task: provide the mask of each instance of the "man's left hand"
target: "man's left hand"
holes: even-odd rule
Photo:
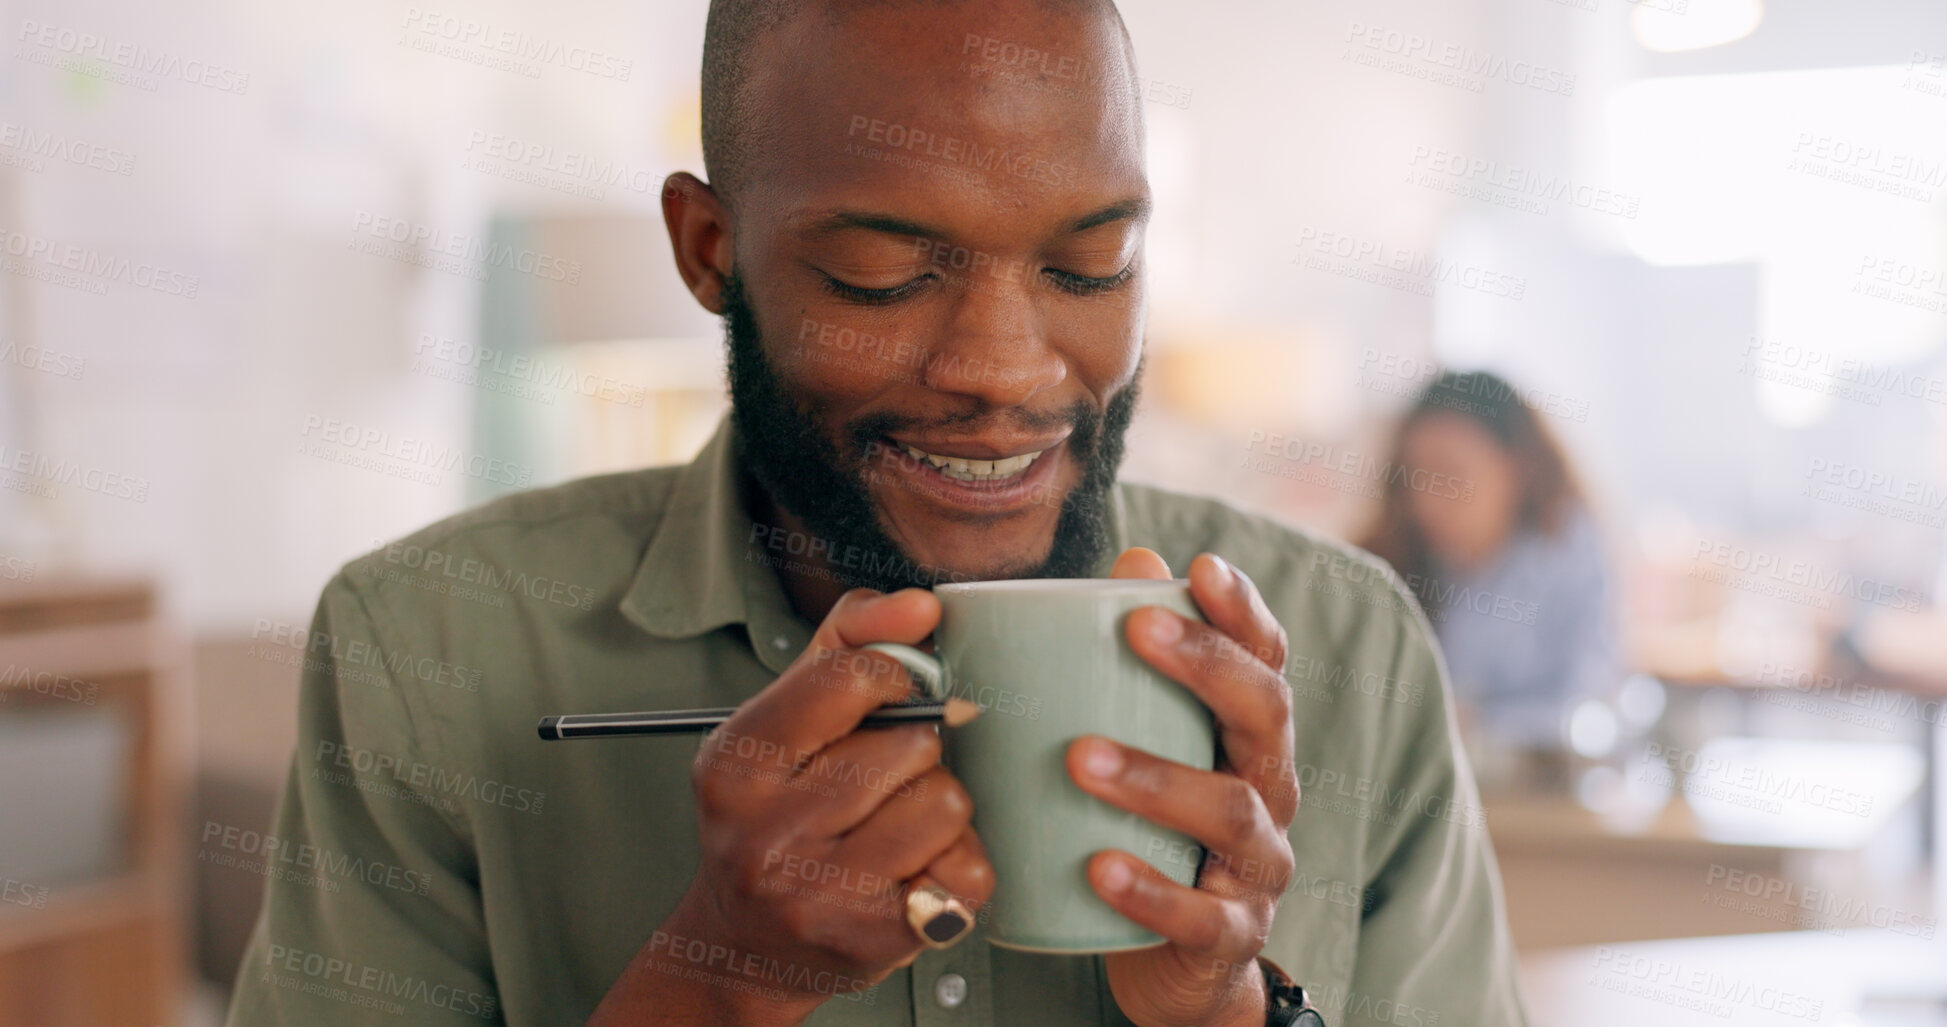
[[[1200,770],[1095,736],[1079,737],[1066,752],[1068,773],[1084,791],[1196,840],[1205,850],[1195,888],[1178,885],[1129,852],[1098,851],[1088,863],[1088,878],[1098,894],[1122,915],[1168,939],[1166,945],[1105,956],[1111,990],[1123,1014],[1143,1027],[1257,1027],[1265,1022],[1265,989],[1255,958],[1268,939],[1277,904],[1295,868],[1287,831],[1298,805],[1290,690],[1282,675],[1288,640],[1251,581],[1220,558],[1205,552],[1190,565],[1191,595],[1209,623],[1200,623],[1158,606],[1141,607],[1126,618],[1127,640],[1135,653],[1197,696],[1214,715],[1221,749],[1215,771]],[[1119,556],[1112,577],[1167,579],[1172,575],[1159,554],[1134,547]]]

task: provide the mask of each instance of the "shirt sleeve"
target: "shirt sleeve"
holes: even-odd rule
[[[349,574],[341,574],[325,588],[302,652],[298,744],[265,847],[266,895],[236,980],[228,1022],[233,1027],[385,1024],[472,1025],[501,1023],[469,833],[455,797],[426,789],[424,783],[449,773],[424,702],[385,669],[417,656],[388,643],[373,607]]]
[[[1459,742],[1444,665],[1431,642],[1431,630],[1415,606],[1401,624],[1392,658],[1395,680],[1437,682],[1425,707],[1400,721],[1376,773],[1402,791],[1400,816],[1377,827],[1367,839],[1367,908],[1362,918],[1351,984],[1342,1016],[1328,1021],[1346,1027],[1411,1024],[1417,1027],[1524,1027],[1528,1023],[1518,983],[1515,953],[1503,910],[1500,881],[1489,841],[1486,815]]]

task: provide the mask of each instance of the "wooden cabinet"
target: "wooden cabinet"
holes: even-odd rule
[[[186,868],[183,812],[188,768],[184,647],[159,617],[154,589],[140,581],[53,581],[0,586],[0,718],[9,718],[16,739],[31,737],[33,722],[117,717],[119,766],[91,766],[86,753],[52,754],[47,774],[79,771],[113,783],[111,806],[113,849],[84,869],[39,866],[18,878],[0,865],[0,1027],[99,1027],[171,1024],[177,1019],[185,953]],[[1,830],[53,832],[64,827],[46,803],[22,802],[30,821],[13,820]],[[61,765],[64,757],[80,761],[78,768]]]

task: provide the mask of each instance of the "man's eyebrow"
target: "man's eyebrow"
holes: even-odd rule
[[[1079,233],[1101,225],[1121,220],[1146,221],[1151,211],[1151,203],[1147,197],[1135,196],[1116,202],[1073,221],[1067,230],[1071,234]]]
[[[841,209],[826,213],[811,220],[806,229],[810,234],[823,235],[847,229],[858,229],[903,237],[946,238],[950,235],[945,229],[892,215],[867,211]],[[1145,197],[1135,196],[1118,201],[1071,221],[1066,228],[1066,234],[1076,234],[1106,224],[1124,220],[1145,221],[1151,212],[1151,202]]]
[[[890,215],[854,210],[836,210],[815,218],[807,227],[808,233],[822,235],[846,229],[860,229],[898,236],[938,238],[947,234],[942,229]]]

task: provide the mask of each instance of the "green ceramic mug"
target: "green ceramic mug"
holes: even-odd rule
[[[1186,688],[1156,671],[1127,646],[1123,620],[1135,608],[1157,604],[1202,622],[1185,580],[1107,579],[1026,579],[936,586],[943,613],[934,637],[936,657],[893,642],[868,645],[905,665],[917,687],[937,700],[953,695],[980,704],[983,714],[962,728],[942,728],[946,765],[963,783],[974,801],[973,823],[996,870],[987,934],[993,944],[1026,951],[1069,954],[1114,952],[1153,946],[1165,939],[1120,915],[1095,894],[1086,877],[1086,862],[1097,850],[1119,849],[1144,859],[1178,883],[1193,884],[1197,865],[1179,857],[1196,843],[1179,832],[1166,830],[1081,791],[1065,771],[1065,750],[1076,737],[1093,733],[1205,771],[1214,767],[1215,731],[1211,714]]]

